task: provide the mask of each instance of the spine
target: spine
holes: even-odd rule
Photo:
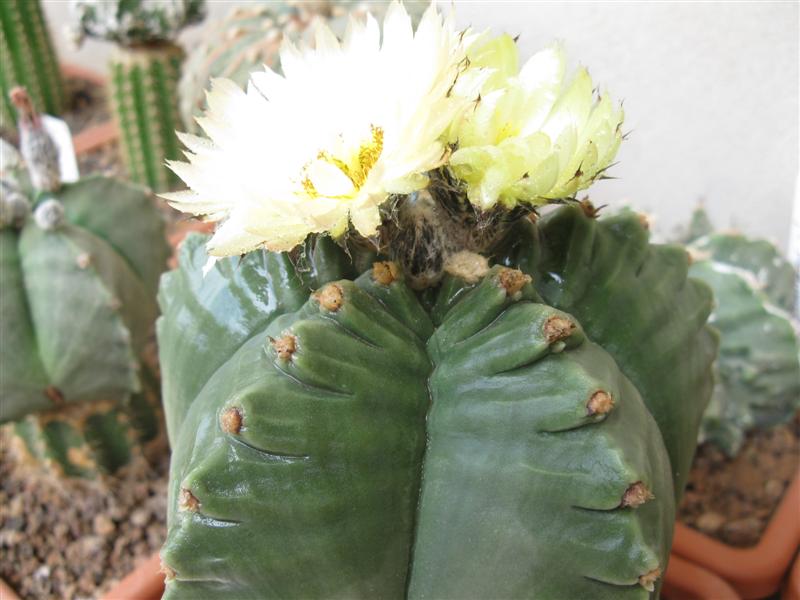
[[[0,85],[3,97],[0,101],[0,117],[3,127],[7,128],[15,116],[6,96],[12,87],[19,85],[26,86],[38,109],[51,114],[59,114],[64,110],[65,98],[63,83],[52,41],[49,35],[40,3],[33,0],[6,0],[0,3],[0,50],[3,67],[0,71]]]
[[[159,191],[167,190],[176,183],[178,179],[164,166],[165,160],[179,158],[179,145],[175,131],[178,127],[177,85],[183,56],[182,50],[173,45],[154,48],[133,48],[121,50],[112,60],[110,87],[110,95],[115,116],[120,128],[123,154],[131,179]]]

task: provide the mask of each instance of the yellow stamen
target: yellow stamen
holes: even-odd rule
[[[320,151],[317,156],[317,160],[322,160],[336,167],[351,181],[356,192],[364,185],[371,170],[380,158],[383,149],[384,137],[384,132],[382,128],[371,125],[371,140],[360,145],[356,158],[356,164],[352,165],[337,157],[333,156],[326,151]],[[311,199],[321,197],[310,177],[306,176],[301,182],[305,195]],[[350,199],[351,195],[334,197],[340,199]]]

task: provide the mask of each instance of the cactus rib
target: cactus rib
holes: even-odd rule
[[[524,274],[496,267],[478,285],[447,278],[432,306],[440,306],[441,324],[436,327],[415,293],[380,260],[356,280],[323,281],[303,306],[270,312],[267,319],[251,309],[265,284],[251,269],[281,256],[256,252],[242,259],[250,274],[237,277],[232,258],[218,262],[207,276],[208,288],[194,279],[205,258],[199,236],[183,246],[181,270],[166,277],[159,296],[164,313],[158,327],[167,379],[170,427],[175,453],[171,471],[169,537],[161,556],[169,579],[165,598],[297,596],[390,597],[537,596],[650,597],[666,564],[674,509],[669,460],[656,425],[635,388],[607,352],[586,338],[576,318],[544,304]],[[213,336],[226,358],[202,359],[200,371],[165,367],[188,362],[197,348],[179,349],[180,330],[204,331],[206,325],[220,328]],[[213,315],[224,307],[232,307],[236,322],[222,324]],[[336,264],[335,256],[311,256],[317,264]],[[292,304],[302,294],[293,278]],[[276,306],[271,286],[267,294],[269,305]],[[609,556],[607,547],[625,549]]]
[[[112,60],[111,96],[115,116],[122,132],[123,154],[132,179],[162,192],[176,181],[175,176],[165,166],[165,160],[177,158],[180,152],[175,131],[177,123],[177,98],[176,89],[183,53],[179,47],[171,44],[164,44],[154,47],[139,47],[119,49]]]
[[[27,87],[35,105],[52,114],[60,114],[64,108],[65,100],[63,83],[53,45],[48,32],[42,9],[38,0],[6,0],[0,4],[0,91],[0,115],[3,127],[10,127],[15,119],[15,114],[8,100],[8,93],[14,87],[20,85]]]

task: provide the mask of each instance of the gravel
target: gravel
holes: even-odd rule
[[[165,538],[166,498],[168,467],[168,456],[165,451],[154,466],[140,456],[117,476],[97,481],[71,480],[56,478],[26,462],[15,449],[18,442],[7,426],[0,430],[0,576],[24,599],[66,598],[79,600],[99,597],[143,560],[159,550]]]
[[[730,545],[746,547],[757,544],[784,492],[800,468],[800,413],[793,422],[770,429],[749,434],[739,454],[732,460],[711,444],[701,445],[695,458],[686,492],[679,510],[679,519],[686,524]]]

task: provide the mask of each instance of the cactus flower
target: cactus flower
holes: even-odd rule
[[[469,35],[455,31],[451,19],[444,19],[433,5],[427,10],[415,33],[409,15],[398,1],[388,7],[382,30],[369,14],[364,22],[353,18],[341,43],[324,24],[316,30],[314,49],[285,43],[281,50],[282,76],[269,69],[252,74],[247,92],[227,80],[215,80],[208,98],[209,110],[199,122],[210,140],[184,134],[188,162],[170,162],[171,168],[188,184],[192,191],[164,195],[175,208],[221,222],[207,249],[212,256],[238,255],[262,246],[275,251],[291,249],[312,233],[344,234],[350,224],[363,236],[373,236],[381,222],[379,207],[393,194],[407,194],[425,187],[428,172],[446,163],[449,152],[444,135],[455,117],[476,99],[483,71],[474,68],[465,73]]]
[[[576,192],[589,186],[611,164],[622,138],[623,111],[613,103],[607,94],[595,95],[590,75],[581,67],[569,81],[565,80],[565,62],[563,50],[556,44],[533,55],[519,70],[517,46],[510,36],[505,35],[486,41],[476,41],[469,50],[470,65],[490,69],[492,74],[483,85],[479,102],[450,128],[450,140],[457,148],[449,162],[455,177],[467,183],[467,195],[472,204],[485,211],[500,202],[509,208],[522,203],[538,205],[574,196]]]

